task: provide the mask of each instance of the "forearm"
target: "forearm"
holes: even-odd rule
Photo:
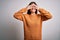
[[[52,16],[51,13],[43,9],[39,9],[39,13],[40,12],[42,16],[44,16],[49,19],[53,17]]]
[[[14,16],[13,14],[14,18],[21,20],[22,20],[22,16],[24,15],[21,15],[25,12],[26,12],[27,9],[25,8],[23,8],[17,12],[15,12]]]
[[[22,8],[19,12],[23,14],[23,13],[27,11],[27,8]]]

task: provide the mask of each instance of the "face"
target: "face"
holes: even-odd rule
[[[34,3],[30,5],[30,9],[32,10],[29,10],[33,13],[35,13],[36,9],[37,4],[36,6]]]

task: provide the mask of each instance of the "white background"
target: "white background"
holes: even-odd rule
[[[43,22],[42,31],[42,39],[45,40],[60,40],[60,0],[0,0],[0,40],[25,40],[23,39],[24,37],[23,32],[24,34],[24,28],[23,30],[24,26],[23,28],[23,22],[18,20],[13,17],[13,15],[14,13],[22,8],[26,7],[31,1],[35,1],[38,5],[38,6],[46,9],[51,12],[52,16],[53,16],[52,19],[51,19],[47,21]]]

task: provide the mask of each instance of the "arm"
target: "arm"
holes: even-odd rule
[[[22,21],[23,20],[22,16],[24,15],[22,15],[25,11],[26,13],[26,8],[23,8],[17,12],[13,15],[14,17],[15,18]]]
[[[42,20],[44,21],[52,18],[52,17],[51,13],[47,11],[44,9],[39,9],[39,11],[41,14]]]

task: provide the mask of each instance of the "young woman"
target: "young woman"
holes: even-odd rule
[[[13,15],[14,17],[15,18],[19,20],[23,21],[24,27],[24,40],[42,40],[42,22],[52,18],[52,14],[51,16],[50,12],[46,11],[45,9],[39,8],[38,7],[36,3],[34,2],[33,2],[29,3],[29,5],[25,8],[23,8],[17,12]],[[25,14],[24,15],[24,13],[25,13]]]

